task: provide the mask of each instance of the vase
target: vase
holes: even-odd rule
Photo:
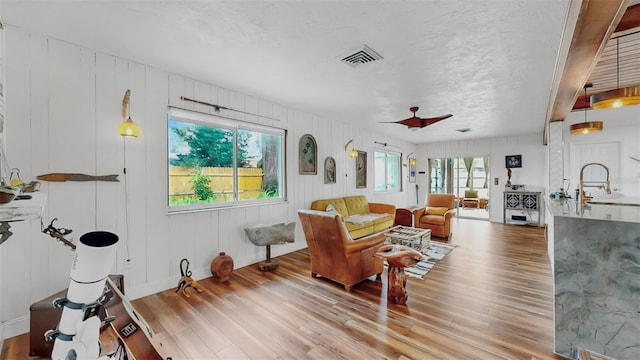
[[[216,282],[227,282],[230,280],[230,276],[233,270],[234,265],[232,257],[225,254],[225,252],[220,252],[218,256],[211,262],[211,273],[213,277]]]

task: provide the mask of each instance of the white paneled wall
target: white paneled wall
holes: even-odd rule
[[[583,135],[573,135],[569,133],[568,124],[564,127],[563,139],[564,169],[566,178],[570,179],[570,195],[579,186],[579,175],[580,169],[584,163],[572,163],[570,159],[576,159],[576,154],[572,154],[571,149],[584,148],[590,148],[594,151],[604,151],[608,155],[607,147],[613,143],[619,144],[619,157],[605,162],[606,157],[602,158],[586,158],[585,162],[604,161],[604,164],[612,170],[611,187],[628,197],[640,197],[640,162],[636,159],[640,159],[640,105],[619,108],[591,110],[589,116],[595,119],[603,121],[604,125],[602,132]],[[578,112],[571,112],[564,121],[568,123],[583,122],[582,113]]]
[[[428,158],[445,158],[471,156],[490,156],[491,160],[490,167],[490,222],[503,222],[503,199],[504,186],[507,180],[507,171],[505,167],[505,155],[522,155],[523,168],[512,169],[511,183],[516,184],[523,184],[542,191],[546,186],[546,168],[545,149],[542,143],[542,134],[520,136],[491,138],[441,143],[432,143],[419,146],[416,155],[418,162],[418,172],[425,171],[428,175]],[[420,190],[419,197],[424,200],[427,190],[427,175],[418,176]],[[495,185],[493,178],[499,178],[499,184]]]
[[[559,191],[561,188],[571,194],[571,189],[563,189],[568,184],[564,181],[565,177],[565,174],[563,158],[563,122],[550,122],[548,129],[549,138],[548,145],[548,161],[549,177],[548,192],[554,192]]]
[[[392,143],[404,154],[415,151],[415,145],[351,126],[334,119],[326,119],[189,78],[7,26],[7,151],[11,166],[20,168],[23,180],[33,180],[38,175],[54,172],[86,173],[94,175],[119,174],[120,182],[82,182],[42,183],[41,191],[49,193],[43,219],[47,223],[57,216],[57,225],[74,229],[72,236],[76,240],[84,233],[95,230],[111,231],[119,235],[120,243],[113,272],[124,274],[128,296],[134,298],[177,286],[179,275],[179,261],[188,257],[195,279],[209,276],[210,261],[222,251],[233,257],[237,268],[265,260],[265,249],[256,247],[246,239],[243,228],[253,224],[297,221],[297,209],[308,208],[313,199],[358,194],[364,194],[372,201],[383,201],[402,206],[416,194],[407,192],[380,195],[374,193],[373,154],[374,140]],[[280,120],[232,112],[220,113],[231,118],[287,129],[287,203],[168,215],[166,211],[167,182],[166,115],[167,105],[211,113],[210,107],[180,100],[181,95]],[[67,287],[73,252],[41,232],[39,221],[13,223],[14,236],[2,245],[1,283],[4,290],[0,302],[0,316],[4,338],[28,331],[28,305]],[[306,133],[313,134],[318,144],[318,175],[298,175],[298,140]],[[345,155],[344,144],[353,137],[357,149],[367,151],[369,168],[367,189],[355,189],[355,161]],[[122,97],[127,89],[131,89],[130,115],[142,128],[141,138],[124,140],[115,132],[121,117]],[[337,184],[324,184],[323,166],[326,156],[334,156],[337,167]],[[298,225],[295,243],[273,247],[274,256],[306,247],[302,231]],[[125,146],[129,209],[127,218],[125,188]]]

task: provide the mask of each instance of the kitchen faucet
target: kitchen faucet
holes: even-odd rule
[[[587,201],[592,199],[592,196],[587,196],[584,191],[584,188],[589,187],[601,189],[605,190],[606,194],[611,194],[611,191],[609,177],[609,169],[604,165],[600,163],[587,163],[581,168],[580,173],[580,189],[579,193],[580,199],[580,203],[583,204]],[[606,173],[606,180],[594,180],[584,181],[584,169],[588,166],[592,166],[590,165],[600,166],[605,169]]]

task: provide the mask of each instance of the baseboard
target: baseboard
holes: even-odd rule
[[[133,300],[173,288],[176,288],[181,277],[178,276],[155,280],[157,281],[148,283],[138,286],[129,286],[126,290],[125,294],[129,300]],[[266,260],[266,258],[260,258],[266,255],[256,254],[245,256],[238,258],[233,258],[234,262],[234,269],[236,269],[247,266],[255,266],[259,263]],[[201,280],[205,278],[211,277],[210,267],[200,267],[198,268],[191,268],[192,274],[192,278],[196,280]],[[300,247],[297,249],[286,248],[283,246],[278,249],[278,246],[272,248],[272,257],[275,257],[301,249],[306,247],[306,243],[305,246]],[[176,266],[176,270],[180,269]]]
[[[9,320],[3,323],[3,335],[2,340],[23,334],[29,332],[29,316],[27,315],[25,316]]]

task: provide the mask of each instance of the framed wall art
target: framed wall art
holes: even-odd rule
[[[415,183],[416,181],[416,170],[417,160],[413,158],[409,158],[408,161],[408,165],[409,179],[409,183]]]
[[[356,188],[367,188],[367,152],[357,150],[358,154],[356,158]]]
[[[332,157],[327,157],[324,162],[324,183],[327,184],[335,184],[336,182],[336,163],[334,158]]]
[[[304,175],[317,175],[317,145],[316,141],[312,135],[306,134],[301,137],[299,144],[299,174]]]
[[[505,167],[509,169],[514,168],[521,168],[522,166],[522,156],[520,155],[508,155],[506,156],[505,157]]]

